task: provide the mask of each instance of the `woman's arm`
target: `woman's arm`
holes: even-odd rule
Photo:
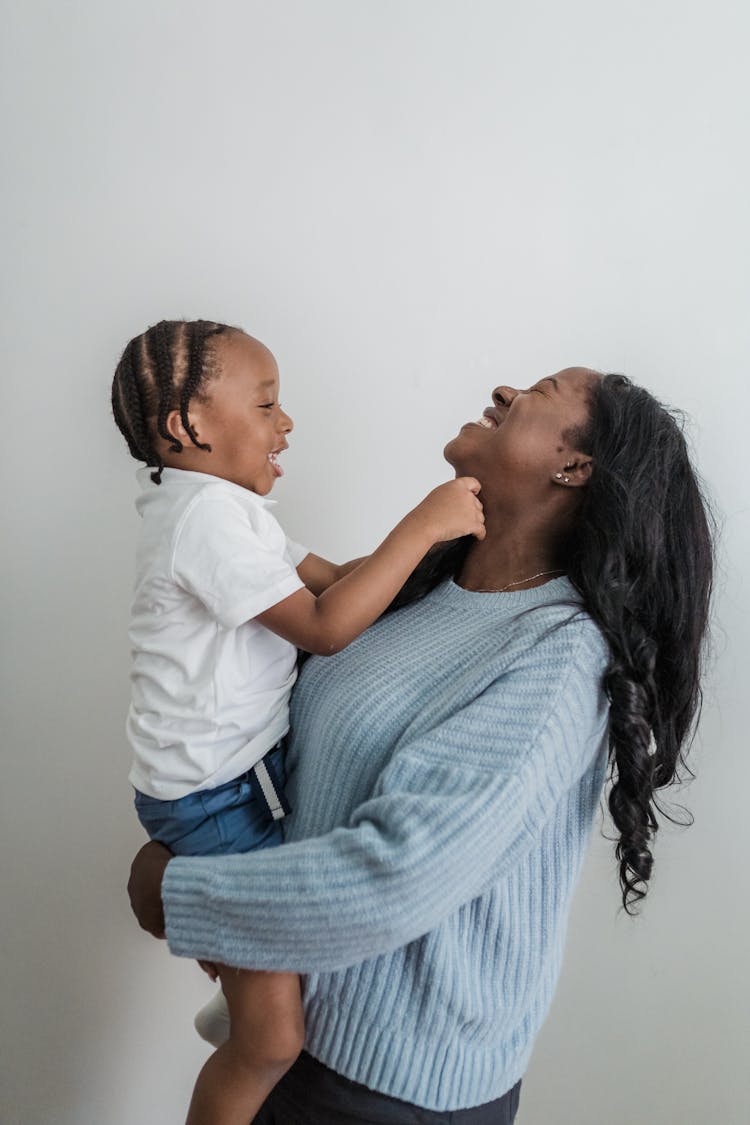
[[[325,835],[257,853],[207,858],[178,857],[167,863],[162,884],[168,941],[173,954],[260,969],[309,972],[335,970],[390,951],[421,936],[505,875],[530,847],[564,793],[593,765],[602,751],[607,718],[606,701],[599,687],[604,664],[601,651],[584,642],[560,650],[560,663],[527,694],[522,732],[514,714],[514,736],[506,735],[502,720],[504,684],[524,675],[523,668],[496,682],[468,708],[399,750],[381,776],[372,798],[355,810],[348,825]]]

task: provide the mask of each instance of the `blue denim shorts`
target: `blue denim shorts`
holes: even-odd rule
[[[248,772],[237,779],[212,789],[201,790],[173,801],[160,800],[135,791],[135,806],[138,817],[151,839],[165,844],[175,855],[209,855],[245,852],[278,845],[284,841],[280,820],[274,819],[252,773]],[[284,744],[268,753],[263,760],[275,775],[281,787],[286,783]]]

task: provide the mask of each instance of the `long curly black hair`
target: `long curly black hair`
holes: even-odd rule
[[[180,453],[184,445],[169,434],[165,423],[171,410],[179,409],[184,427],[194,445],[210,451],[210,446],[199,442],[188,419],[188,410],[191,400],[205,397],[208,385],[217,372],[215,337],[240,330],[228,325],[210,321],[164,320],[129,341],[116,368],[112,388],[112,408],[116,423],[125,438],[132,456],[157,470],[151,474],[154,483],[160,484],[164,463],[156,441],[157,434],[169,443],[172,451]]]
[[[705,652],[713,574],[714,520],[689,455],[680,417],[622,374],[606,374],[592,385],[588,423],[571,437],[574,447],[592,458],[593,467],[574,526],[564,547],[567,574],[609,644],[611,658],[603,681],[610,703],[609,745],[610,765],[609,809],[619,836],[616,847],[623,906],[630,914],[645,895],[653,867],[652,844],[658,826],[657,813],[673,818],[659,803],[658,794],[689,772],[685,761],[703,701],[700,685]],[[395,609],[422,596],[444,579],[459,574],[472,539],[467,537],[432,550],[391,606]]]

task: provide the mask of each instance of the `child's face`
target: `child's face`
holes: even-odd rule
[[[289,446],[285,437],[293,428],[292,420],[279,405],[279,375],[276,362],[271,352],[257,340],[242,333],[232,333],[216,341],[220,372],[209,385],[207,402],[191,402],[188,416],[200,441],[210,444],[211,452],[190,449],[189,437],[183,453],[190,450],[190,459],[199,454],[195,467],[263,495],[268,494],[284,470],[276,462],[277,455]],[[172,464],[188,468],[180,453]]]

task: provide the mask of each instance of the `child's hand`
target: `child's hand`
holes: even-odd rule
[[[219,978],[217,963],[204,960],[198,960],[198,964],[203,971],[208,975],[212,982],[216,982]]]
[[[433,543],[451,540],[470,534],[481,540],[486,535],[484,519],[483,507],[477,496],[481,486],[479,481],[472,477],[460,477],[433,489],[414,510],[412,514],[422,520],[426,521]]]

